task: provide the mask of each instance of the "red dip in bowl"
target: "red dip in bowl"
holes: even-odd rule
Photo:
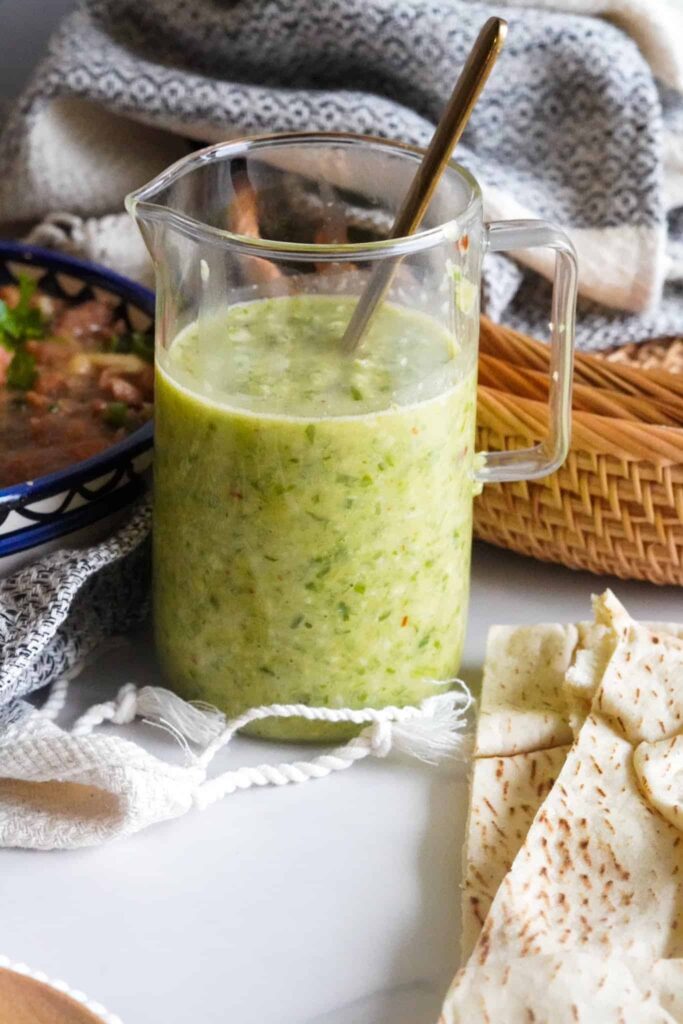
[[[74,303],[43,291],[30,276],[20,275],[18,284],[0,286],[0,489],[52,473],[88,458],[122,440],[151,418],[153,395],[153,340],[151,334],[132,331],[116,314],[111,304],[97,297]]]

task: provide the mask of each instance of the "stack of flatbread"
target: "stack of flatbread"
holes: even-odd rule
[[[665,1024],[683,1021],[683,626],[637,624],[609,591],[595,602],[595,622],[576,626],[494,627],[489,637],[474,762],[463,896],[463,964],[446,999],[441,1024]]]

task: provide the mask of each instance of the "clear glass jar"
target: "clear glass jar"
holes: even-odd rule
[[[386,241],[393,219],[422,155],[417,149],[355,136],[294,134],[227,142],[192,154],[127,198],[155,262],[157,281],[157,371],[154,486],[154,604],[157,647],[170,685],[182,695],[211,702],[233,716],[247,707],[274,702],[355,707],[413,703],[446,687],[460,666],[469,589],[473,494],[479,482],[523,479],[548,474],[562,462],[568,448],[576,268],[572,245],[559,229],[537,221],[484,224],[480,190],[472,177],[455,163],[448,166],[417,235]],[[474,454],[480,273],[483,252],[540,245],[556,249],[550,436],[532,450]],[[391,260],[391,283],[356,350],[348,354],[341,344],[344,328],[374,268]],[[329,739],[335,731],[295,719],[267,723],[254,732],[284,738]]]

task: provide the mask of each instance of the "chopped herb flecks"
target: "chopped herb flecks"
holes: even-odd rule
[[[40,309],[31,303],[37,287],[36,281],[25,275],[19,275],[19,299],[15,308],[10,308],[4,301],[0,299],[0,345],[14,354],[7,372],[7,384],[9,388],[25,391],[33,388],[37,375],[36,362],[34,356],[26,350],[27,340],[42,339],[45,335],[46,321]]]
[[[37,377],[37,371],[35,358],[22,347],[17,347],[14,352],[14,355],[7,372],[7,383],[8,387],[18,390],[30,390],[33,386]]]
[[[148,363],[153,363],[154,359],[154,341],[152,336],[139,331],[133,331],[128,333],[120,335],[115,335],[111,340],[109,344],[110,351],[115,353],[130,354],[135,354]]]
[[[129,413],[128,407],[124,402],[115,401],[107,403],[103,411],[102,416],[105,422],[109,425],[115,428],[120,428],[126,425]]]

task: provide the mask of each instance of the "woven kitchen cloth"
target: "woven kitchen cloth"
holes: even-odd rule
[[[147,612],[150,574],[150,507],[147,501],[136,507],[122,527],[106,540],[90,547],[74,550],[63,550],[39,559],[16,573],[0,581],[0,729],[21,716],[28,706],[22,698],[65,675],[76,672],[107,639],[122,633],[140,621]]]
[[[68,214],[41,225],[33,240],[85,254],[141,279],[151,271],[134,225],[121,213],[123,196],[187,151],[190,143],[219,141],[231,135],[313,129],[370,133],[426,145],[483,19],[497,13],[510,21],[509,39],[458,148],[458,157],[481,181],[488,218],[543,217],[566,226],[579,252],[581,297],[578,340],[587,349],[683,331],[683,7],[662,0],[511,0],[498,4],[466,0],[176,0],[86,0],[65,20],[36,76],[11,113],[0,136],[0,225],[36,222],[62,209]],[[528,332],[546,334],[550,306],[547,291],[554,255],[535,249],[520,255],[517,263],[499,255],[486,258],[485,308],[489,315]]]

